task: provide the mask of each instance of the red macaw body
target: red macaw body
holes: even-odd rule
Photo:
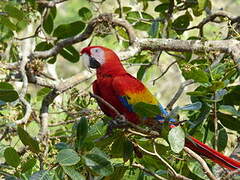
[[[97,69],[97,80],[94,81],[93,85],[93,89],[94,93],[102,98],[116,108],[121,114],[125,116],[127,120],[133,123],[138,124],[148,124],[148,120],[153,120],[157,121],[161,123],[165,119],[160,115],[153,118],[141,118],[133,111],[132,106],[137,103],[142,102],[149,104],[155,105],[159,105],[162,112],[165,116],[168,113],[162,107],[158,101],[142,83],[142,82],[135,78],[127,72],[122,65],[117,55],[111,50],[107,48],[99,46],[92,46],[84,48],[81,52],[84,56],[85,62],[89,67]],[[208,158],[226,168],[233,170],[240,168],[240,163],[228,157],[227,157],[211,148],[192,137],[188,136],[185,142],[185,146],[191,149],[200,155],[204,156]],[[98,102],[101,109],[106,115],[113,118],[117,116],[112,109],[105,105],[100,102]],[[170,125],[175,122],[174,118],[169,120]]]

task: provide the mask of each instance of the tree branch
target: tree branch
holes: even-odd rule
[[[155,143],[153,143],[153,146],[154,152],[151,152],[145,149],[139,145],[137,143],[133,142],[140,150],[149,155],[157,157],[169,170],[170,171],[172,176],[177,179],[186,180],[191,180],[191,179],[179,174],[164,160],[157,152]]]
[[[168,180],[166,179],[151,171],[146,168],[140,164],[136,163],[133,163],[132,166],[138,168],[143,171],[149,174],[159,180]]]
[[[26,109],[26,111],[23,118],[19,120],[15,121],[15,124],[19,125],[20,124],[25,124],[28,120],[31,114],[32,110],[32,108],[30,104],[25,98],[26,92],[27,94],[28,84],[28,79],[27,77],[25,68],[27,63],[29,59],[28,58],[24,56],[20,63],[20,71],[22,78],[23,83],[21,91],[19,95],[19,100],[22,102]]]
[[[37,3],[42,5],[42,6],[50,8],[56,6],[58,4],[62,3],[66,1],[69,1],[67,0],[54,0],[50,1],[44,0],[37,0]]]
[[[171,110],[173,106],[179,98],[183,92],[186,86],[193,84],[195,82],[192,80],[188,80],[182,83],[181,84],[178,90],[170,102],[168,103],[167,108],[167,109]]]
[[[197,154],[190,149],[186,147],[184,147],[184,151],[186,152],[200,163],[203,169],[206,173],[209,178],[209,179],[213,180],[217,180],[217,178],[213,175],[208,166],[206,162]]]

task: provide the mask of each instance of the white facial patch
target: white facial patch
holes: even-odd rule
[[[89,68],[90,66],[90,58],[88,54],[84,53],[82,56],[83,63],[86,68]]]
[[[89,51],[91,52],[91,56],[94,58],[95,58],[102,66],[105,62],[104,58],[105,60],[105,55],[103,49],[99,48],[93,48]]]

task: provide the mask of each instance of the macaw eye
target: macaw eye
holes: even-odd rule
[[[92,52],[96,53],[99,53],[101,51],[97,48],[96,48],[92,50],[94,51]]]

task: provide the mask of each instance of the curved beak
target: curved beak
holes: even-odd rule
[[[99,68],[101,65],[95,58],[91,56],[86,53],[83,53],[82,56],[85,66],[88,67],[95,69]]]

